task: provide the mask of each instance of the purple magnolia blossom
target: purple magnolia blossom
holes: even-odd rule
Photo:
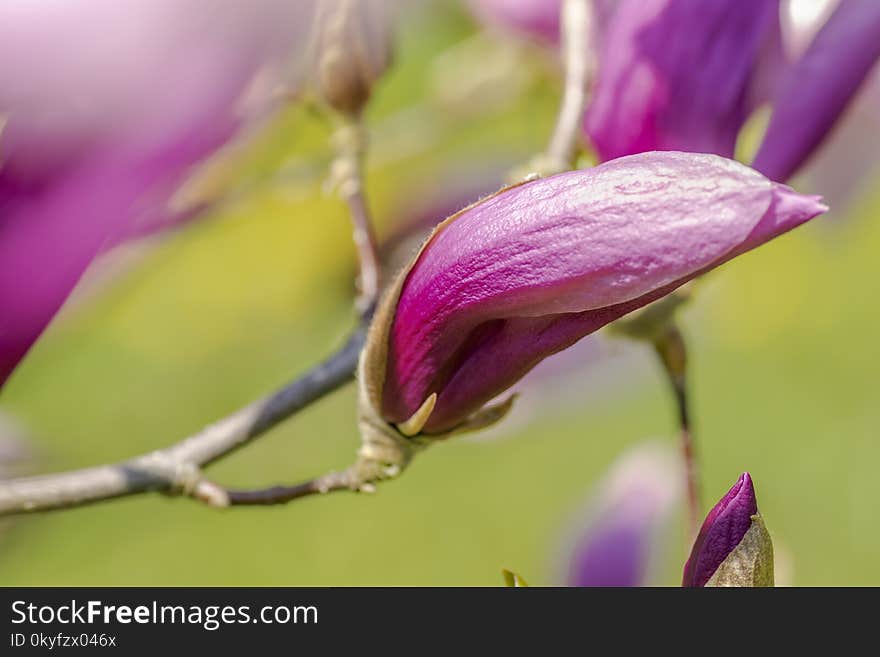
[[[874,0],[849,0],[840,3],[800,58],[787,73],[778,91],[770,123],[754,161],[754,167],[774,180],[786,180],[793,175],[828,135],[880,57],[880,4]]]
[[[683,150],[732,156],[738,134],[748,116],[768,92],[773,72],[779,67],[781,48],[778,0],[749,0],[744,8],[743,0],[622,0],[603,32],[597,83],[585,120],[586,130],[602,161],[649,150]]]
[[[132,233],[143,232],[174,215],[168,201],[194,165],[215,151],[239,131],[247,119],[264,111],[275,88],[289,67],[288,55],[308,27],[309,2],[214,0],[86,0],[66,4],[36,0],[9,0],[0,4],[0,116],[7,122],[0,136],[0,335],[0,385],[6,379],[70,293],[90,262],[104,249]]]
[[[741,547],[748,532],[760,522],[757,534],[766,536],[766,531],[757,517],[758,508],[750,473],[743,473],[734,485],[708,514],[695,541],[690,555],[684,567],[683,587],[702,587],[709,583],[720,567],[726,561]],[[749,565],[754,567],[757,560],[753,559]],[[764,542],[757,539],[756,544]],[[768,556],[772,557],[772,548]]]
[[[600,485],[592,505],[588,527],[577,538],[571,551],[567,581],[570,586],[603,586],[632,587],[647,585],[650,566],[656,559],[661,536],[681,498],[681,483],[683,479],[679,460],[670,449],[661,444],[642,444],[630,450],[618,459]]]
[[[468,208],[440,224],[410,268],[386,298],[365,361],[382,363],[365,381],[377,415],[392,423],[406,422],[434,392],[437,402],[423,427],[426,433],[440,433],[454,428],[547,357],[614,320],[665,295],[691,279],[795,227],[826,210],[816,197],[802,196],[733,161],[711,155],[657,151],[623,158],[586,170],[573,171],[512,187]]]

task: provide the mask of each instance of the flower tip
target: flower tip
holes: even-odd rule
[[[781,218],[782,222],[788,225],[792,228],[828,211],[829,207],[823,203],[823,196],[800,194],[789,186],[776,183],[774,191],[774,211]]]
[[[804,195],[803,198],[811,204],[815,216],[826,213],[830,209],[828,205],[824,203],[824,198],[820,195]]]
[[[749,472],[745,471],[739,478],[735,487],[737,490],[736,498],[748,503],[755,508],[755,512],[757,512],[757,505],[753,482]]]
[[[727,517],[738,517],[741,523],[747,524],[751,517],[758,512],[757,503],[753,482],[748,471],[742,473],[735,483],[716,505],[708,515],[704,523],[704,529],[710,529],[721,519]]]
[[[761,220],[755,227],[739,251],[743,252],[757,247],[795,228],[828,211],[828,206],[823,203],[821,196],[801,194],[784,184],[774,183],[773,188],[771,205]]]

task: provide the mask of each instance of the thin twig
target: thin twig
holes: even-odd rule
[[[686,345],[682,333],[673,323],[653,344],[670,383],[675,397],[680,431],[681,447],[685,471],[689,529],[691,539],[697,534],[701,517],[699,476],[697,462],[695,442],[691,425],[687,386],[687,356]]]
[[[347,470],[339,473],[332,473],[292,486],[280,485],[262,489],[252,490],[225,490],[227,505],[233,506],[254,505],[272,505],[285,504],[293,500],[308,496],[343,490],[353,490],[352,481]]]
[[[148,491],[161,491],[182,493],[213,505],[222,506],[224,490],[202,478],[200,468],[234,451],[353,378],[359,354],[364,342],[366,329],[363,322],[337,352],[273,394],[256,401],[176,444],[120,463],[49,475],[0,481],[0,515],[6,515],[72,507]]]
[[[346,118],[344,123],[334,136],[334,142],[337,152],[337,157],[333,165],[332,175],[338,185],[339,193],[348,205],[353,227],[353,240],[357,251],[359,266],[359,294],[357,302],[359,311],[364,312],[375,304],[380,290],[380,264],[376,239],[369,209],[364,192],[364,160],[366,148],[366,137],[361,118]]]
[[[563,96],[552,137],[545,153],[546,165],[554,170],[540,173],[553,173],[573,168],[575,166],[581,129],[581,123],[587,100],[588,83],[591,75],[592,63],[589,45],[591,26],[591,13],[589,0],[564,0],[561,11],[561,35],[565,78]]]

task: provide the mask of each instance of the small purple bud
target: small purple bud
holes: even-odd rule
[[[728,586],[772,586],[772,544],[759,516],[753,484],[749,474],[745,472],[709,513],[704,521],[685,566],[682,585],[686,587],[701,587],[709,585]]]
[[[626,314],[659,299],[691,279],[799,225],[826,210],[816,197],[802,196],[736,162],[712,155],[674,152],[652,152],[621,158],[588,170],[573,171],[508,188],[460,212],[440,224],[407,269],[400,275],[378,309],[361,363],[362,402],[370,407],[369,417],[400,425],[421,410],[419,431],[438,435],[468,424],[487,402],[505,391],[542,360]]]

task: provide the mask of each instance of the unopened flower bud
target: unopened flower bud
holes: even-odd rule
[[[401,273],[378,308],[361,363],[362,410],[376,421],[435,436],[480,426],[505,408],[485,405],[504,392],[542,360],[626,314],[659,299],[690,280],[826,211],[816,197],[802,196],[737,163],[712,155],[658,152],[622,158],[584,171],[574,171],[508,188],[442,221],[406,270]]]
[[[656,151],[623,158],[587,170],[574,171],[509,187],[463,210],[439,224],[412,261],[388,288],[376,311],[359,365],[359,411],[362,442],[357,480],[384,474],[391,463],[404,468],[417,448],[459,433],[484,428],[498,421],[510,408],[513,398],[492,402],[541,361],[611,322],[666,295],[692,279],[826,211],[817,197],[802,196],[735,162],[712,155]]]
[[[683,586],[688,587],[719,586],[724,587],[751,587],[774,586],[772,542],[757,508],[755,493],[749,473],[743,473],[736,483],[708,514],[701,528],[684,569]]]
[[[374,84],[387,68],[390,58],[390,28],[385,0],[321,0],[316,11],[313,30],[312,71],[313,82],[319,95],[332,108],[344,114],[355,115],[362,110],[369,98]]]

